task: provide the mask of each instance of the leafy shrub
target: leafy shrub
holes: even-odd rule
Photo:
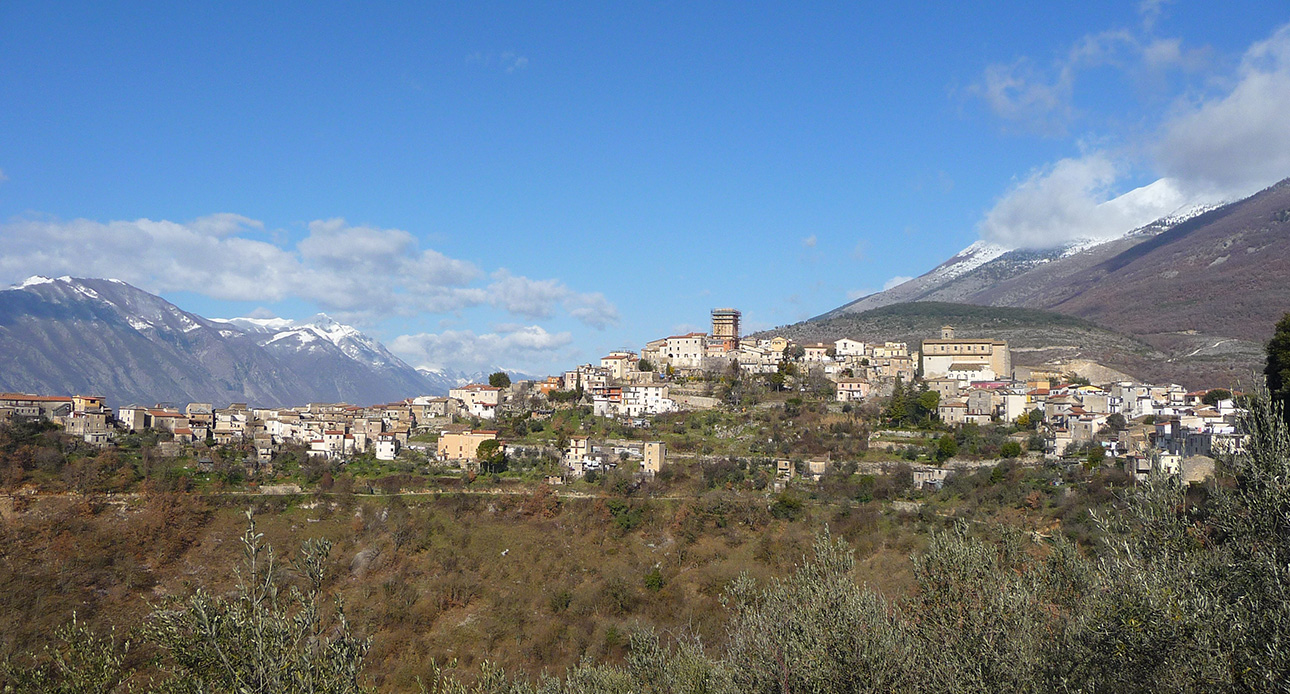
[[[769,510],[771,515],[775,518],[792,522],[800,520],[805,516],[805,505],[803,501],[795,495],[786,492],[777,495]]]
[[[653,592],[657,592],[661,590],[664,585],[664,580],[660,570],[657,566],[647,573],[644,578],[644,584],[647,589]]]
[[[644,513],[643,508],[639,505],[634,505],[621,499],[609,499],[606,503],[606,507],[612,517],[615,527],[624,532],[630,531],[639,526],[643,523]]]

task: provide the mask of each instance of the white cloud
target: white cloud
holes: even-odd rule
[[[1181,39],[1175,38],[1153,40],[1142,48],[1142,57],[1147,69],[1160,70],[1172,66],[1181,64],[1187,61],[1187,56],[1183,53]]]
[[[522,276],[512,275],[503,268],[492,275],[494,280],[487,288],[490,303],[511,313],[532,318],[547,318],[553,315],[557,306],[563,306],[571,316],[589,326],[601,329],[618,322],[619,316],[616,308],[600,293],[577,293],[558,280],[535,280]]]
[[[223,238],[239,234],[249,229],[263,230],[262,222],[240,215],[229,213],[219,213],[196,219],[188,224],[192,231],[199,235]]]
[[[190,290],[221,299],[275,301],[286,297],[294,290],[293,280],[306,271],[297,255],[268,243],[238,236],[253,224],[238,223],[235,216],[219,215],[184,224],[144,219],[103,223],[82,219],[68,221],[22,220],[0,225],[0,240],[6,251],[0,257],[0,276],[11,281],[33,274],[115,277],[154,291]]]
[[[1143,147],[1149,158],[1136,162],[1112,151],[1094,151],[1035,170],[1013,186],[991,209],[977,227],[982,238],[1012,248],[1047,248],[1078,239],[1116,236],[1193,205],[1237,199],[1290,175],[1290,128],[1285,125],[1290,108],[1290,24],[1247,49],[1239,67],[1222,91],[1166,114],[1153,141]],[[1129,179],[1147,172],[1158,177],[1154,183],[1120,194]],[[1175,43],[1151,49],[1163,55],[1148,60],[1169,61],[1181,51]]]
[[[1011,248],[1050,248],[1075,240],[1113,237],[1149,223],[1179,209],[1189,202],[1172,181],[1164,179],[1117,197],[1113,196],[1113,186],[1126,175],[1125,167],[1104,152],[1095,152],[1079,158],[1061,160],[1049,167],[1032,172],[1026,179],[1016,184],[986,215],[977,229],[985,240]]]
[[[1045,135],[1063,136],[1076,120],[1089,115],[1077,107],[1074,98],[1081,75],[1090,69],[1111,66],[1149,93],[1166,81],[1163,76],[1170,71],[1191,71],[1205,66],[1208,50],[1186,48],[1179,38],[1153,36],[1154,23],[1164,2],[1145,2],[1139,9],[1144,22],[1139,30],[1115,29],[1085,35],[1046,65],[1040,65],[1025,56],[1011,62],[988,65],[977,82],[968,87],[967,92],[983,101],[993,114],[1011,126]]]
[[[469,371],[503,365],[514,368],[540,370],[541,367],[569,356],[569,348],[574,340],[569,332],[550,333],[540,326],[496,325],[495,332],[479,334],[469,330],[450,330],[439,333],[423,333],[396,337],[389,345],[391,350],[410,363],[424,368],[451,368]]]
[[[577,294],[566,300],[566,306],[571,316],[591,327],[598,329],[604,329],[619,322],[619,314],[615,306],[601,293],[589,293],[585,294]]]
[[[1247,50],[1238,69],[1234,86],[1224,94],[1186,107],[1165,123],[1153,152],[1163,173],[1182,181],[1188,189],[1226,198],[1247,194],[1290,175],[1290,128],[1287,124],[1290,112],[1290,25],[1284,25],[1267,39],[1256,43]]]
[[[393,262],[405,256],[410,249],[416,245],[416,240],[409,232],[396,229],[381,229],[363,226],[348,226],[343,218],[326,219],[308,223],[309,235],[296,246],[303,257],[331,266],[343,267],[380,262]]]
[[[813,234],[801,240],[804,247],[810,248],[814,248],[817,244],[818,240],[816,235]]]
[[[3,170],[0,170],[0,183],[3,183],[9,180],[9,179],[5,174]]]
[[[15,282],[33,274],[116,277],[152,292],[191,291],[217,299],[268,302],[299,297],[342,319],[365,323],[396,315],[451,312],[486,304],[529,318],[549,318],[559,308],[586,324],[600,329],[619,320],[616,309],[602,294],[579,294],[557,280],[534,280],[497,270],[488,286],[474,285],[484,274],[476,265],[421,246],[417,238],[404,230],[348,225],[342,218],[310,222],[307,236],[293,246],[247,237],[264,231],[262,222],[226,212],[185,223],[144,219],[103,223],[84,219],[67,221],[31,219],[0,224],[0,282]]]
[[[912,276],[893,276],[884,283],[883,288],[884,291],[891,289],[899,285],[914,279]]]
[[[494,280],[487,288],[490,300],[493,304],[512,313],[532,318],[547,318],[553,315],[555,307],[566,299],[572,292],[559,280],[534,280],[521,276],[514,276],[504,269],[493,273]]]
[[[1149,31],[1153,29],[1155,24],[1158,20],[1162,13],[1165,5],[1169,4],[1173,0],[1142,0],[1139,5],[1138,9],[1144,28]]]
[[[1041,74],[1031,61],[1023,58],[1008,64],[994,64],[987,67],[980,81],[968,90],[983,99],[996,116],[1037,132],[1052,133],[1064,132],[1066,122],[1072,117],[1073,109],[1070,103],[1073,73],[1069,70],[1061,70],[1056,77],[1047,77]]]

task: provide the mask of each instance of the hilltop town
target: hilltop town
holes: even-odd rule
[[[672,463],[725,454],[764,467],[768,485],[781,490],[798,475],[815,480],[838,467],[881,475],[902,464],[913,470],[913,486],[940,486],[954,469],[971,469],[1009,459],[1049,464],[1073,461],[1115,466],[1142,480],[1155,471],[1200,480],[1212,469],[1214,455],[1239,451],[1243,443],[1234,426],[1241,411],[1230,391],[1188,391],[1177,385],[1116,381],[1097,384],[1069,373],[1014,365],[1007,341],[959,336],[952,325],[914,345],[882,340],[882,336],[847,336],[831,342],[799,344],[782,337],[742,338],[738,309],[714,308],[710,333],[693,332],[649,341],[639,351],[621,350],[540,381],[514,381],[499,371],[489,382],[461,385],[444,397],[420,396],[384,404],[309,403],[287,408],[260,408],[249,402],[217,407],[204,403],[109,406],[101,396],[0,393],[0,421],[48,420],[91,449],[109,449],[146,432],[160,457],[172,461],[194,479],[231,464],[264,490],[296,490],[317,479],[317,469],[339,475],[353,459],[389,465],[387,472],[435,469],[449,475],[527,471],[527,477],[557,486],[619,469],[645,481]],[[834,427],[849,421],[849,446],[799,445],[792,436],[759,444],[766,428],[747,415],[738,435],[700,443],[670,434],[689,431],[680,422],[706,413],[797,412],[813,408]]]

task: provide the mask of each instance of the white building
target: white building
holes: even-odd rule
[[[465,409],[470,415],[484,419],[493,419],[496,415],[496,408],[500,403],[501,389],[493,386],[481,384],[471,384],[449,390],[449,397],[461,401]]]
[[[391,461],[396,458],[399,448],[398,440],[393,435],[383,434],[375,440],[375,457],[379,460]]]
[[[706,356],[706,346],[707,336],[703,333],[694,332],[685,335],[671,336],[667,338],[663,353],[668,363],[675,368],[696,369],[702,368],[703,361]]]
[[[848,338],[843,338],[834,342],[835,354],[837,358],[850,357],[865,357],[866,343]]]
[[[661,414],[677,410],[677,403],[669,397],[669,389],[667,385],[636,385],[624,387],[622,393],[622,405],[623,413],[630,417]]]

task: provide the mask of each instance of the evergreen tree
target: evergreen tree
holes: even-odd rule
[[[1274,401],[1281,404],[1283,417],[1290,421],[1290,408],[1285,408],[1290,398],[1290,313],[1286,313],[1276,325],[1273,337],[1266,346],[1267,360],[1264,372],[1266,377],[1269,394]]]
[[[906,398],[904,385],[899,375],[895,381],[892,394],[887,412],[887,418],[893,426],[901,426],[904,422],[908,415],[906,404]]]

